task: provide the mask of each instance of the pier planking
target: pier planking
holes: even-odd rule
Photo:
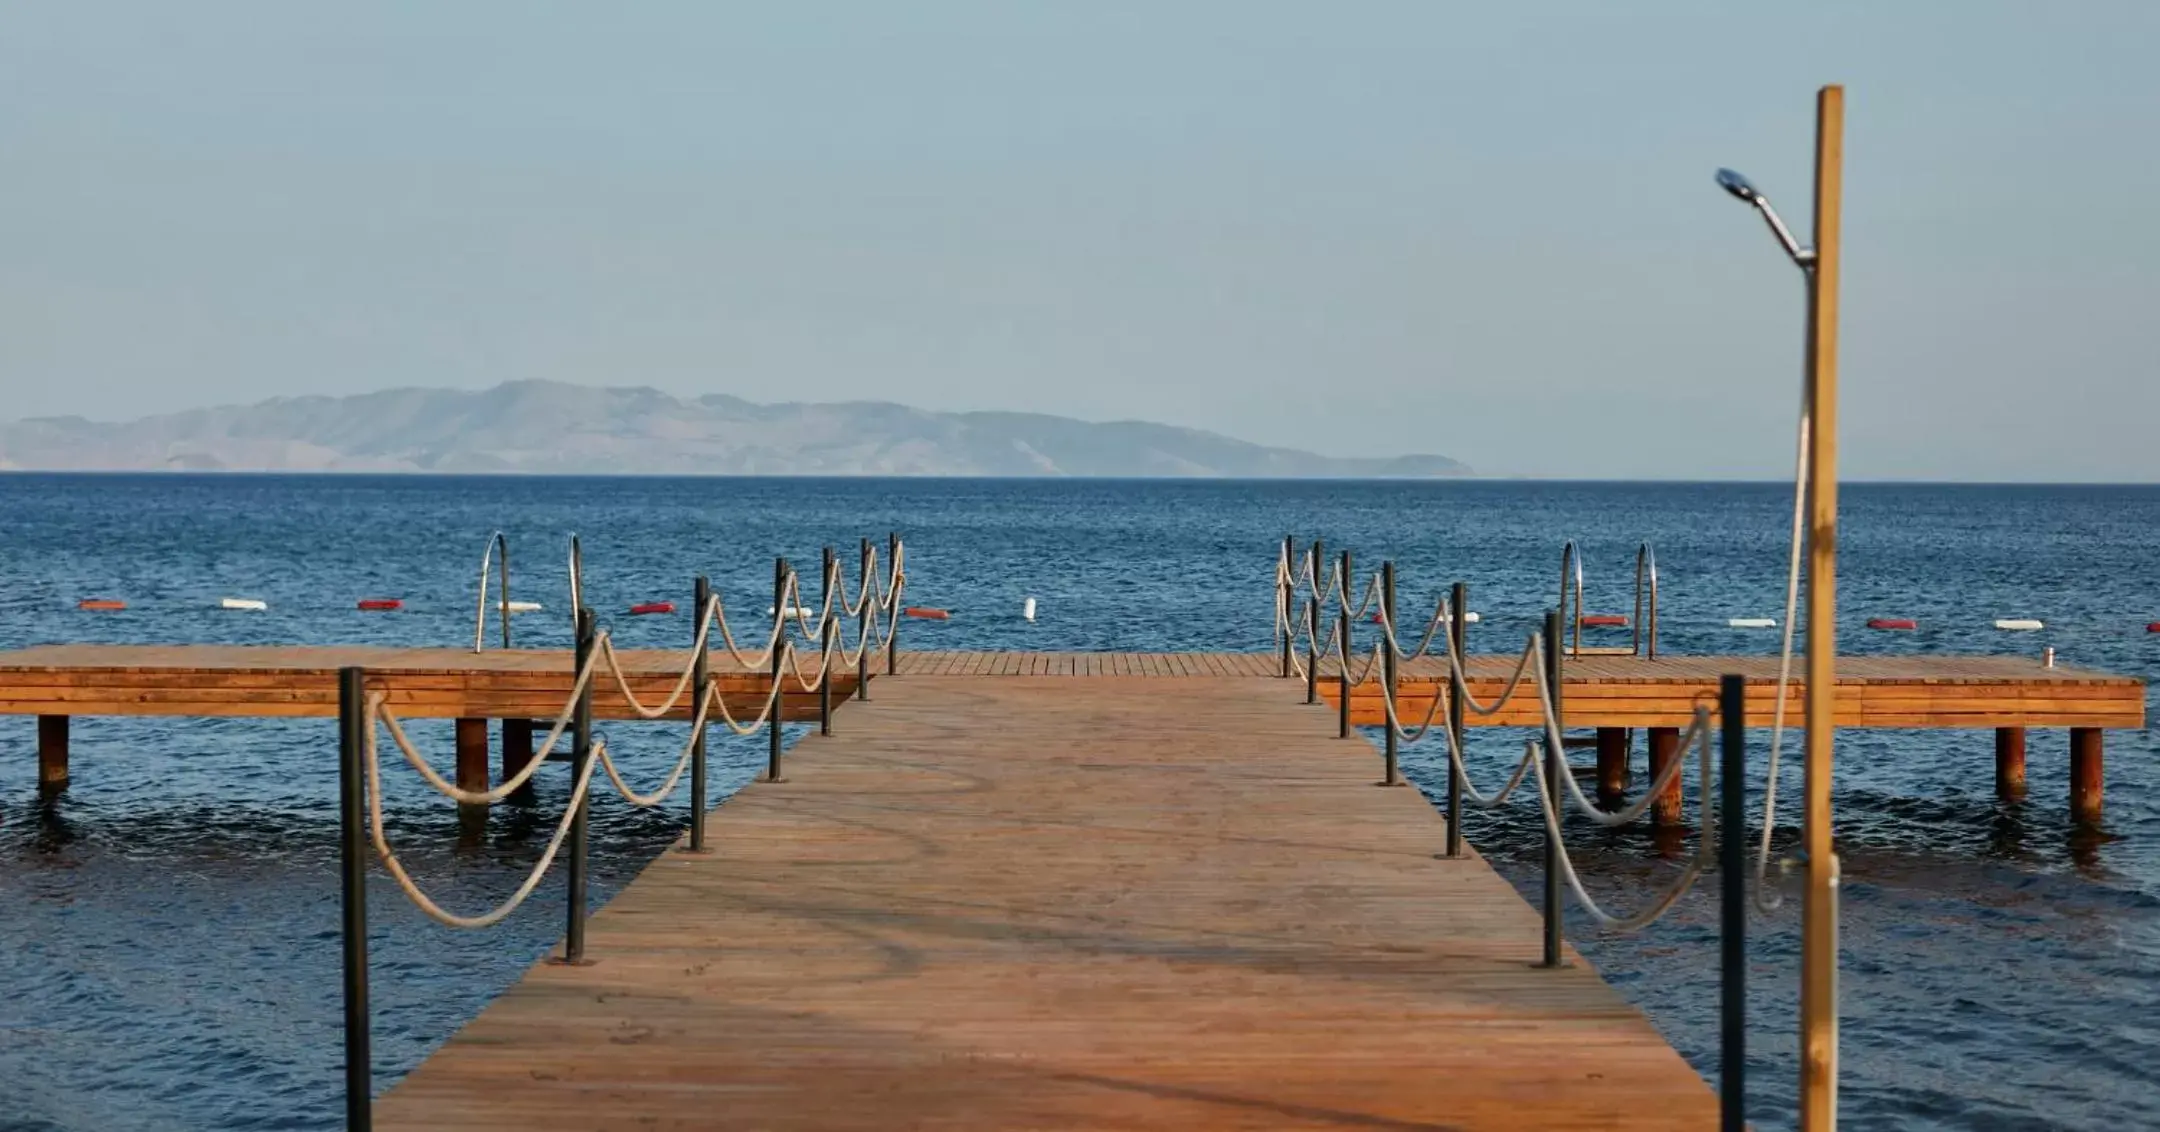
[[[886,681],[829,736],[807,736],[791,750],[785,783],[752,783],[712,815],[709,853],[666,852],[589,921],[585,967],[541,962],[376,1104],[381,1129],[742,1128],[1708,1128],[1716,1102],[1700,1076],[1578,956],[1563,970],[1539,969],[1539,917],[1480,857],[1444,859],[1445,824],[1417,790],[1374,790],[1367,768],[1347,766],[1327,713],[1303,705],[1277,680],[1212,676],[984,679],[952,653],[917,662],[956,671]],[[1065,662],[1014,660],[1014,670],[1047,676]]]
[[[0,652],[0,715],[331,716],[336,712],[336,672],[344,665],[363,665],[400,715],[417,718],[553,718],[572,686],[571,654],[562,650],[401,649],[376,647],[56,645]],[[1902,656],[1840,658],[1836,722],[1842,727],[2141,728],[2145,721],[2145,688],[2138,679],[2015,657]],[[1569,727],[1666,727],[1687,725],[1696,704],[1714,698],[1720,675],[1736,672],[1750,680],[1750,725],[1768,726],[1775,707],[1776,658],[1760,656],[1634,657],[1592,656],[1566,661],[1563,711]],[[1143,676],[1165,678],[1279,675],[1275,653],[902,652],[899,674],[989,677]],[[642,701],[665,697],[688,661],[686,650],[622,650],[632,687]],[[744,669],[722,651],[711,664],[733,711],[755,711],[769,688],[767,673]],[[1445,679],[1440,661],[1423,657],[1404,666],[1399,709],[1408,719],[1421,718]],[[1481,653],[1467,659],[1472,697],[1485,701],[1500,694],[1516,658]],[[1529,726],[1538,722],[1535,696],[1521,697],[1495,715],[1470,717],[1470,726]],[[1369,681],[1352,690],[1352,721],[1371,726],[1383,721],[1379,684]],[[786,719],[815,719],[817,698],[791,674],[783,678]],[[636,718],[610,680],[599,682],[594,712],[601,719]],[[855,684],[854,666],[835,664],[835,698],[844,700]],[[1795,678],[1787,694],[1788,719],[1798,720],[1805,700],[1805,682]],[[1320,691],[1331,705],[1339,694],[1333,664],[1323,661]],[[818,661],[814,652],[800,657],[799,668],[813,675]]]

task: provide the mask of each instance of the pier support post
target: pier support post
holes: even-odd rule
[[[1648,730],[1648,774],[1653,784],[1679,756],[1679,729],[1667,727],[1653,727]],[[1682,822],[1683,799],[1681,778],[1676,777],[1658,797],[1651,809],[1652,826],[1677,826]]]
[[[2073,820],[2082,824],[2095,824],[2100,821],[2103,806],[2104,763],[2103,756],[2103,731],[2098,728],[2073,728],[2070,732],[2070,807]]]
[[[2026,752],[2026,729],[2022,727],[2002,727],[1995,730],[1995,788],[1997,799],[2008,802],[2022,801],[2027,794]]]
[[[507,781],[523,771],[533,759],[534,721],[527,718],[506,718],[502,720],[501,781]],[[519,797],[529,796],[531,792],[529,783],[518,792]]]
[[[484,718],[461,717],[456,720],[455,729],[456,772],[455,782],[460,790],[483,791],[489,790],[488,758],[488,721]]]
[[[1599,803],[1606,808],[1615,809],[1623,804],[1630,777],[1629,769],[1631,738],[1629,728],[1600,727],[1596,730],[1597,786]]]
[[[70,717],[65,715],[39,715],[37,726],[39,768],[39,785],[41,790],[58,790],[67,786],[70,778],[69,753]]]
[[[460,790],[485,792],[490,788],[488,757],[488,719],[459,717],[455,724],[455,783]],[[461,803],[457,807],[461,845],[475,844],[484,835],[489,806],[482,804]]]

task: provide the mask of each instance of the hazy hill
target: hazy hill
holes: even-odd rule
[[[719,394],[686,401],[649,388],[596,388],[527,380],[476,392],[405,388],[349,397],[279,398],[248,406],[208,408],[111,424],[70,416],[0,424],[0,470],[178,470],[1059,476],[1418,477],[1466,475],[1468,467],[1440,455],[1348,460],[1249,443],[1202,431],[1136,421],[1096,423],[1046,415],[994,412],[942,413],[877,402],[758,404]]]

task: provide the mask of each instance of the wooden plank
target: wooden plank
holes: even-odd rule
[[[786,784],[751,784],[714,814],[711,854],[666,853],[590,921],[586,966],[538,965],[376,1104],[379,1129],[790,1128],[1707,1128],[1716,1108],[1704,1081],[1586,963],[1540,971],[1538,917],[1480,858],[1436,859],[1445,831],[1418,791],[1373,791],[1365,767],[1346,767],[1327,720],[1268,679],[1008,680],[928,677],[885,685],[844,732],[802,739]]]
[[[357,646],[139,646],[59,645],[0,652],[0,714],[284,716],[333,714],[338,666],[359,663],[410,717],[553,717],[571,686],[570,656],[561,650],[404,649]],[[1845,657],[1839,664],[1838,724],[1853,727],[2142,727],[2145,719],[2144,686],[2138,679],[2071,667],[2046,667],[2026,657]],[[1775,657],[1664,657],[1654,661],[1629,656],[1584,658],[1565,665],[1570,724],[1588,726],[1679,726],[1688,721],[1693,701],[1714,695],[1719,674],[1735,670],[1750,679],[1750,723],[1766,725],[1773,707]],[[1275,675],[1275,654],[964,652],[902,653],[902,671],[919,675],[1136,675],[1185,678]],[[649,703],[668,694],[689,654],[684,650],[624,650],[619,654],[637,697]],[[1425,656],[1407,665],[1403,710],[1417,714],[1439,689],[1444,666]],[[723,653],[719,680],[733,707],[754,704],[763,698],[767,675],[735,668]],[[1485,654],[1468,658],[1473,696],[1494,697],[1517,658]],[[635,717],[608,680],[596,691],[596,713],[605,720]],[[1519,726],[1536,721],[1532,699],[1472,724]],[[1376,687],[1354,691],[1353,719],[1368,724],[1381,719]],[[787,718],[800,720],[815,704],[790,671]],[[835,672],[835,690],[844,698],[854,690],[854,672]],[[1788,714],[1804,712],[1804,687],[1788,688]],[[1326,676],[1321,689],[1333,702],[1335,680]]]

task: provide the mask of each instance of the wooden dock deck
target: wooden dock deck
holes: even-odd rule
[[[904,674],[790,752],[784,783],[752,783],[713,815],[710,854],[668,851],[589,922],[586,967],[540,963],[376,1104],[379,1129],[751,1128],[872,1129],[1252,1128],[1535,1129],[1710,1127],[1716,1102],[1703,1081],[1588,965],[1539,970],[1539,917],[1480,858],[1442,859],[1444,824],[1416,789],[1375,789],[1367,760],[1345,758],[1329,712],[1307,706],[1284,680],[1215,676],[1014,680]]]
[[[41,782],[57,788],[68,782],[69,719],[97,715],[328,717],[337,713],[337,669],[357,664],[404,718],[457,718],[459,786],[483,789],[488,779],[488,720],[505,720],[500,766],[506,775],[525,765],[534,720],[552,719],[572,690],[572,656],[566,651],[338,646],[56,645],[0,652],[0,715],[37,715]],[[1996,789],[2005,799],[2024,796],[2026,728],[2070,729],[2072,808],[2081,819],[2098,819],[2103,793],[2103,728],[2143,728],[2146,687],[2135,678],[2016,657],[1901,656],[1840,658],[1836,718],[1839,727],[1940,727],[1996,730]],[[1588,656],[1565,661],[1563,711],[1566,726],[1601,730],[1600,763],[1616,782],[1626,778],[1628,731],[1648,731],[1653,765],[1699,702],[1714,698],[1719,675],[1735,671],[1750,679],[1749,724],[1766,727],[1772,720],[1776,661],[1764,656]],[[1283,694],[1293,696],[1276,653],[902,652],[899,676],[1008,677],[1037,676],[1272,677]],[[664,698],[687,662],[688,650],[623,650],[632,690],[647,703]],[[1424,719],[1446,676],[1442,662],[1429,657],[1406,664],[1397,704],[1406,721]],[[745,670],[721,652],[712,665],[732,712],[754,715],[769,693],[770,674]],[[1467,658],[1471,695],[1487,701],[1501,692],[1517,658],[1481,653]],[[1539,722],[1536,695],[1527,693],[1493,716],[1471,716],[1471,726],[1530,726]],[[794,722],[817,719],[820,701],[790,676],[783,680],[783,717]],[[1369,681],[1352,690],[1352,723],[1375,726],[1384,720],[1380,685]],[[612,681],[596,687],[595,715],[604,721],[636,718]],[[1788,690],[1788,720],[1801,719],[1806,686],[1797,678]],[[1331,704],[1340,696],[1333,667],[1325,663],[1317,694]],[[835,697],[844,704],[857,683],[854,671],[835,672]],[[814,652],[799,661],[806,673],[819,663]],[[687,697],[673,718],[688,719]]]
[[[566,650],[413,649],[353,646],[57,645],[0,652],[0,715],[335,716],[339,667],[362,665],[402,717],[414,718],[553,718],[572,689],[572,657]],[[2145,689],[2139,679],[2016,657],[1841,657],[1837,724],[1848,727],[2040,727],[2137,728],[2145,725]],[[1569,727],[1685,726],[1699,697],[1715,695],[1719,675],[1738,671],[1751,681],[1750,724],[1769,724],[1777,661],[1760,656],[1593,657],[1566,661],[1564,711]],[[909,652],[899,654],[899,675],[978,676],[1278,676],[1276,653],[1022,652]],[[663,697],[687,662],[687,650],[622,650],[640,699]],[[712,664],[731,705],[754,709],[767,695],[769,676],[740,668],[721,652]],[[1423,711],[1446,671],[1439,660],[1422,658],[1404,667],[1401,711]],[[1480,653],[1467,658],[1472,694],[1484,700],[1498,694],[1516,658]],[[1471,726],[1527,726],[1536,723],[1535,698],[1525,697],[1493,717],[1471,717]],[[1353,721],[1367,726],[1382,722],[1378,685],[1369,681],[1353,691]],[[635,718],[611,683],[603,681],[595,693],[595,715],[603,720]],[[789,720],[815,718],[816,696],[794,690],[792,676],[785,696]],[[1332,702],[1337,693],[1335,668],[1325,661],[1318,692]],[[1806,691],[1796,667],[1788,711],[1797,717]],[[842,696],[853,691],[854,672],[840,671],[834,687]],[[808,673],[819,663],[812,652],[799,662]]]

